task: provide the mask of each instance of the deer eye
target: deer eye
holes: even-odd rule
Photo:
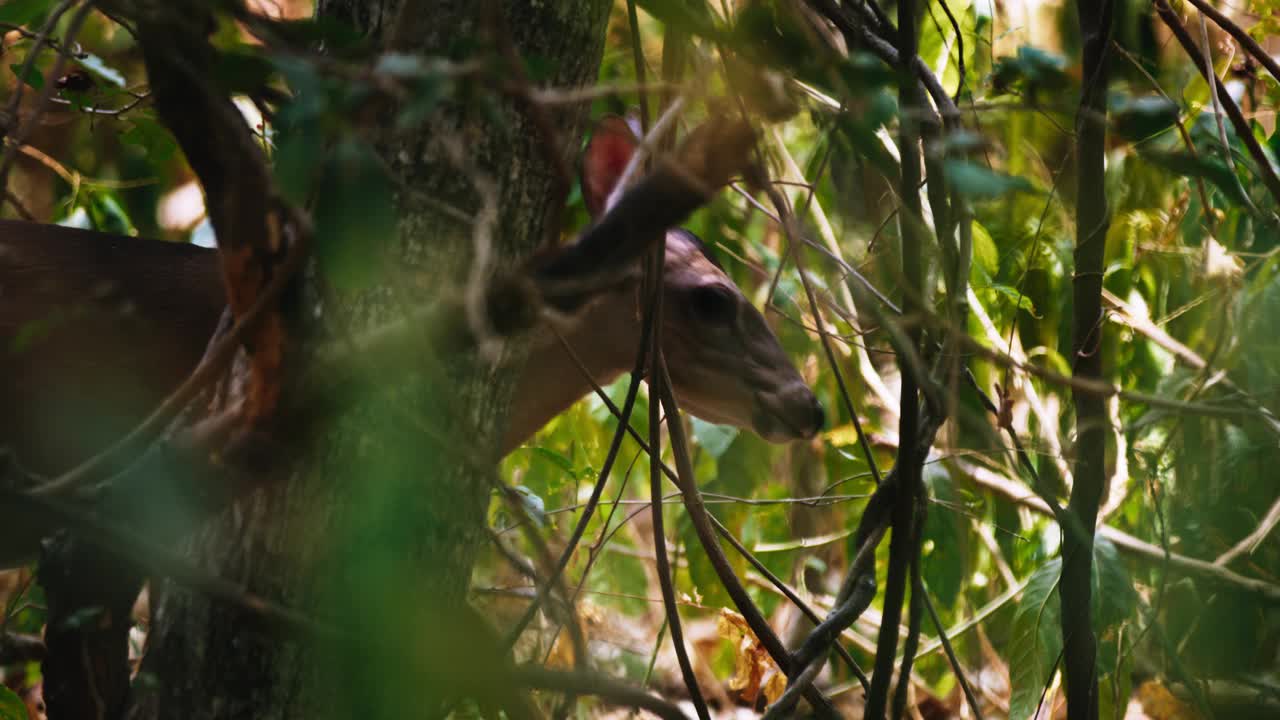
[[[736,317],[737,303],[735,298],[726,290],[717,286],[701,286],[693,289],[690,298],[690,305],[695,316],[700,320],[708,324],[723,325],[731,324]]]

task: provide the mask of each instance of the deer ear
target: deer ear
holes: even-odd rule
[[[584,153],[581,166],[580,180],[585,204],[592,218],[596,218],[603,212],[608,198],[626,167],[637,145],[638,128],[633,120],[610,114],[601,119],[595,127]]]

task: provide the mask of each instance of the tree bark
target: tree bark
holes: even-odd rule
[[[1083,88],[1076,122],[1078,178],[1075,261],[1073,284],[1073,377],[1091,381],[1102,380],[1104,364],[1101,339],[1103,327],[1102,296],[1106,240],[1109,226],[1109,214],[1105,190],[1106,93],[1109,82],[1108,52],[1114,4],[1095,0],[1080,0],[1076,7],[1084,43],[1082,52]],[[1077,439],[1072,487],[1063,535],[1061,580],[1059,589],[1062,607],[1063,663],[1069,720],[1095,720],[1098,716],[1098,679],[1096,669],[1096,640],[1092,623],[1091,601],[1094,534],[1100,502],[1106,483],[1106,452],[1109,427],[1104,398],[1094,393],[1073,391]]]
[[[248,591],[301,612],[326,629],[322,637],[281,637],[251,613],[212,602],[171,583],[156,583],[148,653],[129,714],[134,718],[280,718],[422,716],[453,691],[483,690],[486,679],[468,671],[486,660],[459,623],[477,547],[481,547],[493,465],[510,395],[511,380],[473,356],[443,358],[439,374],[370,378],[369,389],[337,417],[323,419],[318,436],[281,446],[294,470],[285,483],[261,489],[192,534],[188,553],[212,573],[242,584]],[[508,268],[554,231],[567,189],[544,150],[549,140],[506,98],[494,103],[499,113],[486,112],[481,101],[498,97],[481,88],[467,103],[448,100],[427,126],[408,132],[392,130],[393,112],[377,111],[375,134],[380,152],[399,182],[400,234],[393,243],[370,237],[368,252],[384,252],[386,275],[371,289],[349,292],[322,287],[307,273],[306,310],[321,335],[338,338],[377,326],[405,309],[465,283],[472,256],[473,226],[444,206],[475,216],[496,199],[498,216],[492,237],[495,264]],[[349,23],[386,48],[442,56],[508,36],[517,52],[551,67],[546,83],[577,87],[595,79],[610,2],[606,0],[561,0],[555,3],[443,1],[321,0],[317,13]],[[560,152],[567,166],[586,108],[552,113]],[[449,158],[440,142],[458,143],[470,168],[461,168]],[[474,185],[477,176],[493,181],[489,198]],[[490,7],[501,13],[505,30],[494,31]]]

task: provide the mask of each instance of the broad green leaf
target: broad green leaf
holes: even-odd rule
[[[136,234],[136,229],[127,211],[114,195],[103,192],[91,194],[91,201],[88,209],[95,227],[99,230],[115,234],[128,235]]]
[[[316,252],[320,267],[325,276],[339,288],[351,290],[366,287],[375,280],[383,260],[382,251],[397,234],[397,217],[392,199],[393,188],[374,150],[365,144],[354,140],[345,140],[338,145],[330,155],[316,190],[315,229]]]
[[[989,233],[981,223],[974,221],[972,225],[972,246],[973,260],[971,281],[983,285],[987,284],[995,277],[999,270],[999,253],[994,241]]]
[[[1071,81],[1066,72],[1067,60],[1062,56],[1031,46],[1020,46],[1015,55],[998,58],[993,68],[992,79],[993,89],[996,94],[1019,89],[1034,97],[1041,90],[1054,91],[1066,88]]]
[[[278,67],[269,58],[265,57],[255,48],[248,45],[221,50],[218,54],[213,71],[214,77],[220,86],[228,93],[252,93],[258,91],[269,82]]]
[[[937,501],[929,505],[925,526],[924,538],[929,545],[928,552],[923,556],[921,569],[927,585],[941,607],[948,609],[953,607],[962,587],[966,571],[966,534],[963,529],[964,516],[958,514],[956,507],[961,500],[948,473],[937,464],[925,465],[924,473],[930,496]]]
[[[1179,116],[1179,108],[1174,102],[1161,95],[1131,96],[1117,93],[1112,99],[1110,113],[1113,129],[1121,137],[1131,140],[1142,140],[1170,128],[1176,123]]]
[[[36,90],[42,90],[44,86],[44,77],[34,65],[25,73],[22,72],[26,63],[16,63],[9,66],[12,72],[20,81]]]
[[[1103,634],[1131,617],[1135,607],[1137,596],[1133,586],[1133,582],[1119,556],[1115,545],[1105,537],[1098,535],[1095,539],[1093,568],[1094,574],[1094,588],[1093,592],[1095,613],[1094,622],[1095,628]]]
[[[130,116],[129,121],[131,127],[119,136],[121,141],[127,145],[137,147],[145,156],[149,162],[158,165],[167,162],[178,148],[176,141],[166,127],[152,119],[144,116]]]
[[[719,458],[726,452],[739,433],[736,427],[707,422],[695,417],[691,417],[693,434],[699,446],[714,458]]]
[[[1055,558],[1037,569],[1025,589],[1014,620],[1014,633],[1009,655],[1013,692],[1010,702],[1010,720],[1031,717],[1042,691],[1051,679],[1049,674],[1062,649],[1058,587],[1062,564],[1061,558]],[[1093,628],[1098,640],[1097,666],[1100,678],[1105,678],[1115,671],[1123,640],[1117,633],[1134,611],[1137,595],[1115,547],[1109,540],[1100,536],[1095,538],[1091,583],[1091,599]]]
[[[1169,170],[1176,175],[1202,178],[1210,182],[1235,203],[1244,204],[1244,199],[1240,192],[1240,185],[1232,175],[1227,165],[1216,157],[1211,158],[1204,153],[1194,155],[1181,151],[1152,150],[1141,150],[1139,156],[1147,161]]]
[[[52,0],[8,0],[0,5],[0,22],[20,26],[26,25],[44,15],[53,4]]]
[[[1019,602],[1013,625],[1013,634],[1008,656],[1012,689],[1009,714],[1010,720],[1023,720],[1033,715],[1062,647],[1061,640],[1057,587],[1061,571],[1061,560],[1055,558],[1039,567],[1032,575]]]
[[[13,691],[4,685],[0,685],[0,720],[28,720],[28,713],[25,704],[19,696]]]
[[[546,448],[540,447],[535,447],[531,449],[535,454],[551,462],[570,475],[574,474],[574,466],[572,460],[561,454]]]
[[[1007,300],[1009,305],[1016,305],[1017,308],[1026,311],[1034,316],[1038,316],[1035,308],[1030,298],[1024,292],[1020,292],[1017,288],[1007,285],[999,283],[993,283],[987,287],[988,289],[997,293]]]
[[[561,497],[567,485],[573,484],[578,476],[571,458],[544,446],[534,446],[529,448],[530,458],[527,470],[522,479],[522,484],[542,497],[553,498]]]
[[[1012,192],[1038,193],[1037,188],[1025,178],[998,172],[968,161],[951,159],[945,162],[946,171],[953,186],[960,192],[979,199],[993,198]]]

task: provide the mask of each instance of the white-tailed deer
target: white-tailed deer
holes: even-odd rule
[[[24,222],[0,221],[0,409],[0,445],[8,445],[30,469],[51,473],[68,469],[101,449],[135,425],[195,368],[225,304],[216,250]],[[680,406],[706,420],[749,428],[772,442],[811,437],[823,424],[823,410],[760,315],[690,232],[675,229],[666,235],[663,346]],[[607,384],[632,367],[640,338],[640,267],[633,274],[592,298],[555,328],[599,383]],[[517,387],[502,451],[507,453],[592,388],[549,325],[537,329]],[[598,214],[634,147],[626,124],[615,118],[602,123],[588,148],[583,171],[584,195],[593,214]]]

